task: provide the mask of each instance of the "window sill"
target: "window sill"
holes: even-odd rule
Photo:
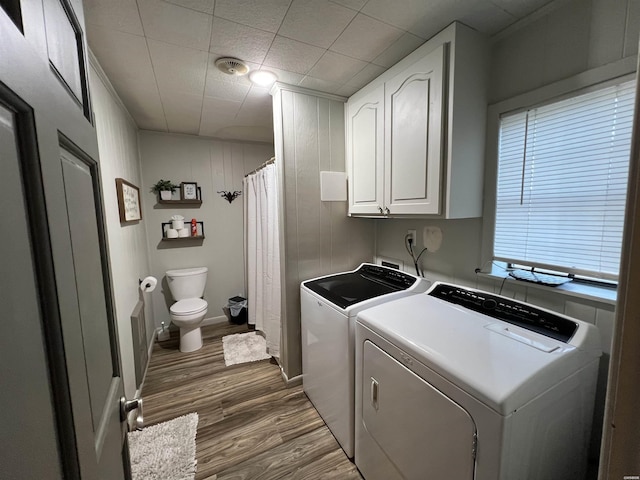
[[[537,289],[549,292],[607,304],[615,306],[617,299],[617,289],[608,287],[583,283],[577,281],[573,281],[554,287],[515,279],[509,276],[508,272],[494,267],[492,271],[487,273],[479,272],[477,276],[499,281],[510,282],[511,285],[517,285],[521,287]]]

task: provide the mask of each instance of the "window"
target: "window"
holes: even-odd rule
[[[500,120],[494,256],[496,260],[616,281],[618,276],[627,185],[634,100],[634,82],[628,82],[522,111],[503,115]]]

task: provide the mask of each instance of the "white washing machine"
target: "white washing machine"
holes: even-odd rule
[[[591,427],[599,360],[601,353],[599,332],[593,325],[510,299],[480,291],[436,282],[427,293],[394,300],[361,312],[356,323],[356,429],[355,462],[366,480],[472,480],[576,480],[584,478]]]
[[[366,308],[408,295],[425,292],[431,283],[426,280],[394,269],[372,264],[362,264],[355,270],[326,276],[302,282],[301,287],[301,321],[303,389],[347,455],[352,459],[354,452],[355,338],[355,319],[357,314]]]

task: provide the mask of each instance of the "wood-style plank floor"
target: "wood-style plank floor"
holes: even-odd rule
[[[155,343],[143,389],[145,424],[150,425],[192,412],[198,412],[199,418],[196,440],[197,471],[195,480],[292,479],[354,479],[363,480],[354,464],[350,462],[304,393],[301,386],[286,389],[278,367],[274,360],[269,360],[226,367],[224,363],[222,336],[249,331],[246,325],[219,324],[203,327],[203,348],[193,353],[181,353],[178,348],[177,332],[173,332],[170,341]]]

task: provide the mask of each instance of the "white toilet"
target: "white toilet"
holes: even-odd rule
[[[198,350],[202,347],[201,323],[206,315],[208,304],[202,297],[204,292],[208,268],[204,267],[170,270],[166,272],[167,281],[173,298],[176,302],[170,308],[170,317],[172,322],[180,328],[180,343],[179,348],[181,352],[190,352]]]

